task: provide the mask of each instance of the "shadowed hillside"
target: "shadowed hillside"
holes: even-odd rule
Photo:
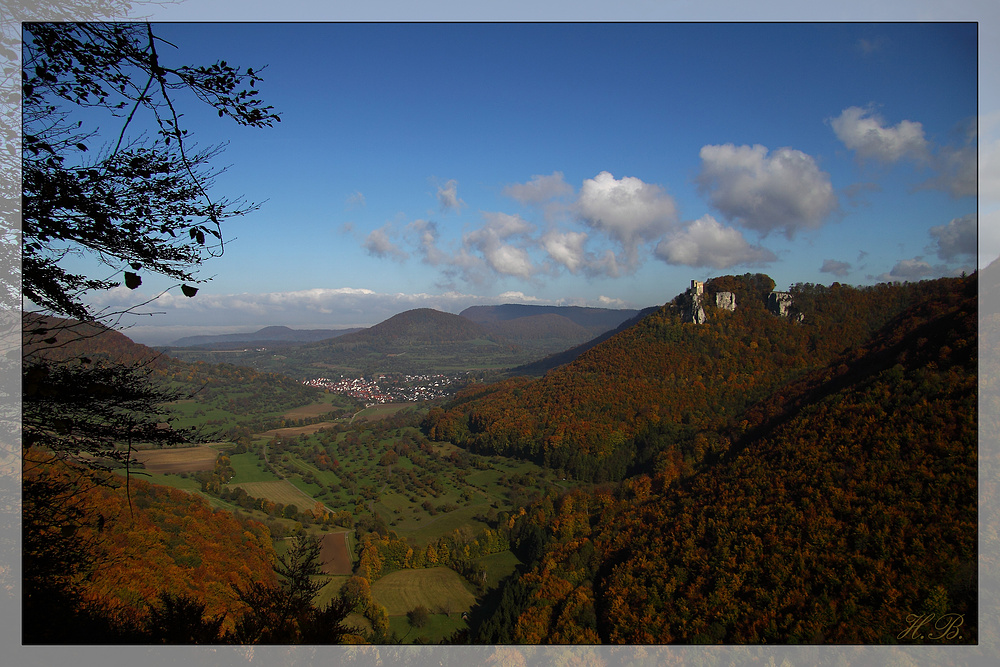
[[[738,306],[733,312],[715,308],[706,298],[707,324],[692,324],[684,319],[686,293],[538,380],[516,378],[493,385],[470,387],[443,409],[433,410],[425,425],[431,437],[451,441],[473,451],[524,457],[579,477],[597,481],[623,478],[657,455],[663,441],[671,441],[692,465],[724,445],[714,434],[734,421],[738,415],[785,383],[827,363],[836,354],[862,342],[907,306],[952,289],[955,279],[869,287],[797,285],[790,292],[804,320],[775,316],[765,305],[773,282],[768,276],[748,275],[717,278],[705,284],[706,295],[720,290],[735,293]]]
[[[481,626],[480,642],[568,643],[930,643],[927,633],[908,632],[915,618],[929,618],[933,644],[977,642],[977,301],[975,276],[967,280],[947,279],[897,289],[915,289],[924,297],[892,318],[865,341],[780,389],[714,432],[700,431],[703,444],[717,443],[717,453],[698,462],[684,459],[668,439],[648,472],[626,480],[620,487],[552,496],[527,509],[511,530],[513,545],[533,563],[506,588],[499,610]]]

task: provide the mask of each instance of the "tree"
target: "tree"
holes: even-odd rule
[[[197,269],[205,259],[224,253],[223,221],[253,211],[257,205],[210,194],[213,178],[220,172],[211,165],[223,148],[196,149],[180,121],[180,96],[187,94],[241,125],[266,128],[280,119],[254,90],[259,70],[243,70],[224,61],[206,66],[169,67],[159,53],[174,46],[155,36],[151,25],[138,23],[24,23],[22,57],[22,244],[20,276],[23,304],[40,310],[22,318],[23,445],[26,465],[40,466],[60,459],[96,469],[130,462],[133,443],[174,444],[186,435],[168,427],[161,405],[174,397],[151,378],[155,357],[127,360],[115,355],[91,356],[85,344],[114,333],[104,326],[137,306],[113,314],[87,306],[87,293],[122,285],[135,290],[145,274],[157,274],[179,282],[182,293],[191,298],[197,293]],[[24,540],[37,553],[72,553],[61,549],[76,527],[96,520],[71,505],[73,485],[40,474],[24,491]],[[43,561],[25,572],[24,595],[43,623],[45,608],[57,603],[47,577],[60,563]],[[197,609],[184,600],[161,601],[164,616],[193,619]],[[65,259],[79,255],[97,262],[92,276],[67,270]],[[72,557],[63,564],[73,572],[84,571],[94,564]]]
[[[320,573],[320,548],[318,540],[314,536],[302,535],[295,540],[285,556],[281,557],[275,567],[279,580],[278,587],[266,582],[255,582],[248,587],[237,590],[239,599],[247,606],[247,610],[237,622],[234,635],[230,638],[241,643],[289,644],[295,643],[326,644],[338,644],[349,631],[342,623],[351,610],[353,605],[341,598],[336,598],[323,608],[315,607],[313,600],[321,585],[313,577]]]
[[[410,625],[416,628],[420,628],[426,625],[430,619],[430,611],[425,605],[418,605],[407,613],[407,617]]]
[[[168,644],[197,644],[218,643],[221,639],[220,632],[224,616],[205,617],[205,603],[183,594],[177,595],[164,591],[159,597],[159,605],[152,607],[144,628],[151,641]]]
[[[254,210],[257,206],[208,194],[215,174],[210,165],[222,147],[195,150],[187,130],[181,127],[178,96],[185,92],[241,125],[266,128],[281,118],[254,91],[260,70],[238,68],[223,61],[211,65],[169,67],[159,52],[176,47],[155,36],[152,25],[139,23],[25,23],[23,36],[22,77],[24,149],[22,159],[23,245],[21,274],[23,297],[46,313],[75,320],[28,316],[23,324],[24,443],[92,463],[108,457],[127,461],[131,442],[174,444],[183,436],[161,426],[165,420],[159,406],[174,397],[150,382],[150,363],[94,362],[78,349],[75,355],[47,353],[108,331],[94,322],[107,322],[124,313],[95,312],[85,301],[87,292],[121,285],[134,289],[141,285],[143,271],[179,280],[184,295],[195,296],[196,270],[205,258],[223,253],[222,221]],[[63,260],[72,255],[85,255],[112,269],[110,277],[85,276],[67,271]],[[103,116],[114,130],[85,128],[84,121]]]
[[[133,289],[141,285],[141,270],[181,281],[184,295],[194,296],[195,271],[205,258],[223,254],[222,221],[257,209],[257,205],[210,196],[209,189],[216,172],[209,166],[222,147],[196,150],[181,123],[175,95],[183,90],[242,125],[266,128],[281,118],[268,106],[263,106],[255,89],[260,70],[238,68],[223,61],[207,66],[166,67],[158,53],[173,46],[154,35],[152,25],[137,23],[25,23],[22,81],[24,145],[22,294],[31,302],[52,313],[87,321],[96,315],[83,301],[86,291],[125,285]],[[69,273],[61,262],[70,253],[84,253],[115,271],[108,279]],[[98,134],[73,116],[75,110],[101,110],[118,126],[115,132]],[[155,133],[151,139],[143,134],[146,127]],[[110,143],[98,149],[98,138]]]

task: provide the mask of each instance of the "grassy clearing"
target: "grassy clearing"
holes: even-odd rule
[[[134,478],[143,480],[151,483],[178,489],[189,492],[200,493],[201,486],[199,482],[192,477],[181,477],[175,474],[151,473],[147,471],[133,473]]]
[[[371,406],[362,410],[355,414],[354,420],[376,421],[393,415],[405,408],[412,407],[413,403],[386,403]]]
[[[323,608],[336,598],[340,590],[350,577],[350,575],[332,575],[323,577],[326,582],[314,598],[314,602],[319,608]]]
[[[390,631],[395,633],[404,644],[414,644],[419,639],[421,643],[437,643],[452,636],[458,630],[468,627],[467,623],[461,619],[461,614],[432,614],[425,626],[416,629],[410,625],[406,616],[390,616]]]
[[[294,427],[287,427],[269,430],[258,435],[258,437],[265,437],[270,438],[276,436],[287,438],[293,438],[303,434],[311,435],[324,428],[328,428],[336,424],[335,422],[325,421],[304,426]]]
[[[477,562],[483,565],[486,569],[487,585],[491,587],[495,586],[504,578],[514,573],[517,567],[521,562],[510,550],[478,558]]]
[[[475,602],[475,597],[468,589],[460,575],[448,568],[439,567],[426,569],[400,570],[384,576],[372,583],[371,590],[373,599],[385,607],[390,616],[404,615],[418,605],[424,605],[433,613],[446,612],[450,614],[459,614],[464,611],[468,611]]]
[[[322,400],[312,404],[292,409],[286,412],[283,416],[288,419],[298,419],[316,417],[336,409],[342,408],[343,399],[333,394],[326,394]]]
[[[262,466],[259,466],[260,460],[256,454],[248,452],[240,454],[235,454],[230,457],[230,465],[235,473],[230,481],[231,484],[240,484],[253,482],[276,481],[280,479]]]
[[[478,532],[487,527],[487,524],[474,520],[473,517],[483,511],[481,507],[472,506],[461,508],[455,511],[431,517],[425,513],[418,514],[413,518],[403,518],[392,528],[402,539],[413,538],[419,545],[424,545],[452,532],[456,529],[465,526],[471,527],[473,531]],[[419,521],[415,521],[415,517],[421,517]],[[394,516],[388,513],[383,516]],[[406,517],[406,512],[401,516]]]

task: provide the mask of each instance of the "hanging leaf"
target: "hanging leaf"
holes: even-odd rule
[[[126,287],[133,290],[137,288],[141,285],[141,277],[134,273],[126,271],[124,274]]]
[[[193,297],[198,293],[198,289],[185,284],[181,284],[181,290],[184,295],[189,298]]]

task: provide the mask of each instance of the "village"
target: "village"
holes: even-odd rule
[[[328,378],[317,378],[305,381],[305,385],[347,395],[361,400],[369,405],[382,403],[417,402],[439,398],[451,395],[464,383],[464,376],[449,376],[441,374],[427,375],[394,375],[380,374],[371,378],[342,378],[335,380]]]

